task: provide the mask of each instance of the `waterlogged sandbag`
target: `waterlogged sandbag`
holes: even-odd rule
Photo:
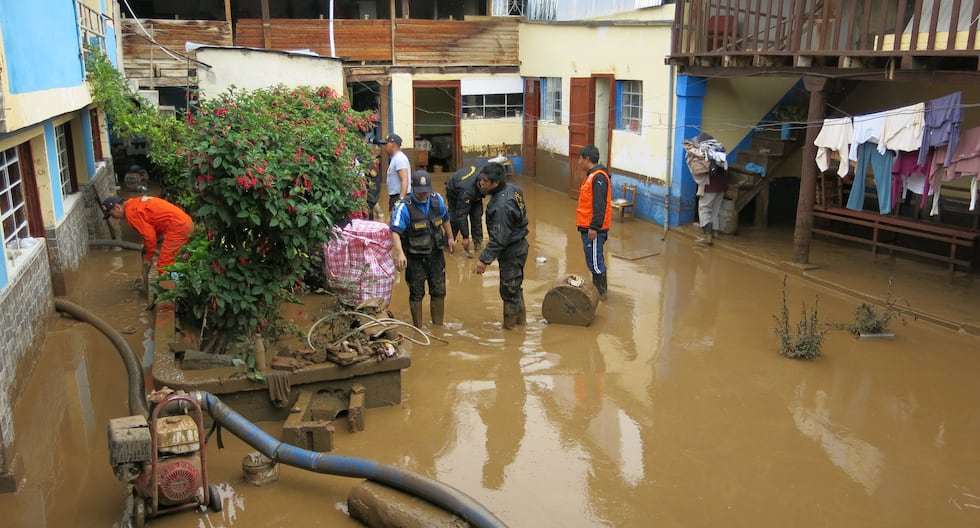
[[[329,288],[337,295],[341,302],[350,305],[357,305],[368,299],[379,297],[390,303],[392,289],[395,277],[395,266],[391,252],[393,244],[389,227],[384,223],[366,220],[354,219],[348,225],[336,230],[334,239],[324,246],[325,271]]]

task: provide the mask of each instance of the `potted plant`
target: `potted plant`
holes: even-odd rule
[[[780,105],[774,110],[774,114],[781,124],[781,139],[788,140],[791,138],[791,132],[794,124],[804,123],[807,121],[808,111],[805,107],[798,105]]]

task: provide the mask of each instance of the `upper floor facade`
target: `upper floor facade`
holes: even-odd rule
[[[781,76],[814,74],[830,77],[872,80],[931,77],[938,75],[974,77],[979,73],[980,41],[977,37],[980,2],[971,0],[693,0],[677,4],[669,63],[686,73],[701,74],[715,72],[720,68],[748,74]]]

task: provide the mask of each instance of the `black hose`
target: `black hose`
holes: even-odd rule
[[[216,422],[274,461],[319,473],[358,478],[365,478],[402,491],[430,502],[462,517],[477,528],[506,528],[506,524],[474,499],[453,487],[402,468],[359,458],[313,452],[279,441],[223,403],[214,395],[201,391],[195,391],[191,394]],[[131,414],[150,415],[145,398],[145,385],[141,364],[134,352],[122,336],[104,321],[70,301],[55,298],[55,309],[92,325],[110,339],[124,362],[129,379],[129,405]]]
[[[123,249],[138,250],[143,250],[143,245],[139,243],[129,242],[120,240],[100,239],[93,239],[88,242],[88,247],[101,247],[105,246],[112,247],[118,247]]]
[[[472,525],[481,528],[507,528],[504,523],[479,503],[464,493],[448,485],[401,468],[364,459],[309,451],[280,441],[243,417],[210,393],[195,390],[192,395],[215,421],[272,460],[295,467],[325,474],[368,479],[402,491],[430,502],[462,517]]]
[[[90,324],[103,333],[112,343],[122,359],[126,369],[129,380],[129,412],[134,415],[150,416],[146,401],[145,381],[144,381],[142,365],[137,356],[122,335],[101,319],[76,304],[60,298],[55,298],[54,303],[57,311],[70,315],[76,319]]]

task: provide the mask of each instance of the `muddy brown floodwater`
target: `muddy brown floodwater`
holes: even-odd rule
[[[590,327],[551,326],[540,320],[540,304],[548,288],[562,275],[585,272],[580,240],[574,228],[574,203],[565,194],[525,183],[532,233],[525,287],[529,321],[526,328],[503,332],[495,265],[482,277],[470,273],[475,261],[456,254],[448,258],[447,326],[436,331],[450,343],[414,347],[411,368],[404,372],[402,404],[365,412],[366,431],[353,435],[338,426],[334,452],[400,466],[454,486],[476,499],[511,527],[752,526],[980,527],[980,341],[920,320],[897,326],[893,340],[857,340],[840,330],[828,334],[820,360],[806,362],[784,359],[777,354],[773,318],[780,305],[783,274],[728,252],[695,248],[690,240],[644,222],[615,223],[608,248],[610,294]],[[127,527],[126,487],[111,475],[106,444],[106,421],[128,414],[124,368],[110,342],[86,325],[55,316],[43,352],[15,412],[16,436],[26,479],[19,494],[0,496],[3,527]],[[259,489],[243,482],[240,461],[251,449],[226,433],[224,450],[210,442],[206,456],[211,481],[221,486],[223,513],[178,512],[151,521],[155,527],[359,526],[345,515],[347,494],[356,481],[283,467],[279,483]],[[94,250],[86,260],[69,297],[125,333],[133,348],[148,355],[149,316],[131,283],[139,269],[138,252]],[[794,320],[801,300],[819,299],[822,320],[850,321],[858,300],[790,275],[787,291]],[[396,316],[408,320],[407,288],[400,279],[391,305]],[[264,423],[262,428],[277,434],[282,424]]]

